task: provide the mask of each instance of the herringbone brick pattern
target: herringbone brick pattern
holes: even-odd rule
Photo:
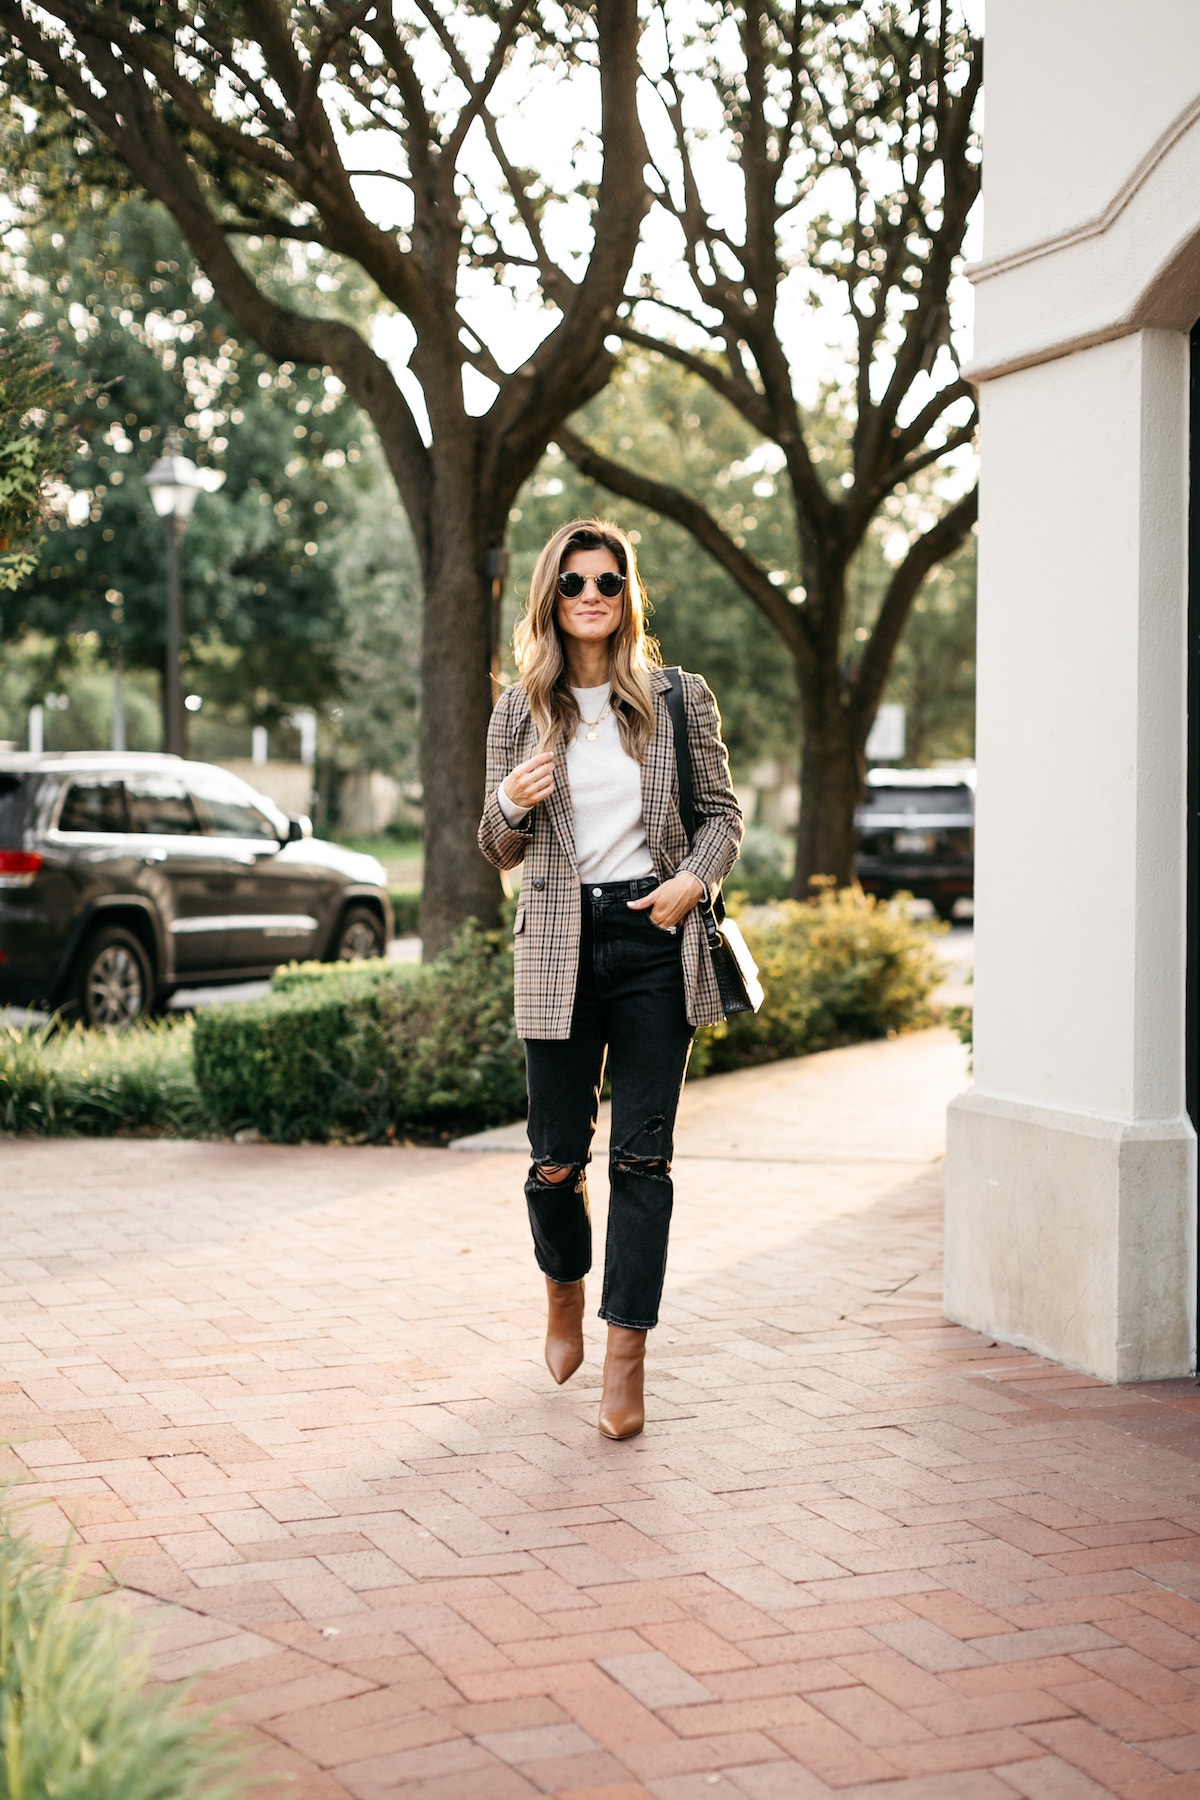
[[[0,1408],[47,1536],[74,1521],[88,1552],[119,1577],[154,1635],[159,1678],[200,1674],[199,1696],[223,1703],[262,1744],[258,1766],[296,1800],[510,1800],[547,1793],[569,1800],[867,1800],[1183,1800],[1200,1796],[1200,1407],[1190,1383],[1115,1390],[944,1323],[938,1306],[939,1165],[684,1160],[664,1324],[651,1340],[650,1423],[644,1438],[613,1445],[595,1431],[601,1327],[590,1321],[588,1365],[560,1392],[539,1361],[540,1293],[527,1248],[516,1158],[429,1150],[301,1149],[145,1142],[9,1144],[1,1146]]]

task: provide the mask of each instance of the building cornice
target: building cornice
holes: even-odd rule
[[[1100,212],[1060,233],[969,267],[977,299],[975,356],[963,372],[978,383],[1150,327],[1187,330],[1200,314],[1200,94],[1167,127]]]

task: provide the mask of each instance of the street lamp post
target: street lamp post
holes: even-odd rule
[[[166,441],[163,454],[144,477],[155,511],[162,520],[166,532],[168,560],[166,649],[163,690],[164,746],[168,753],[185,755],[185,720],[181,665],[183,631],[180,547],[202,481],[196,465],[181,453],[178,436],[171,434]]]

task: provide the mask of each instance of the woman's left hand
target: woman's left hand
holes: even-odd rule
[[[667,929],[678,925],[705,896],[706,890],[699,878],[690,872],[681,872],[663,883],[641,898],[627,903],[631,910],[650,910],[651,921],[660,928]]]

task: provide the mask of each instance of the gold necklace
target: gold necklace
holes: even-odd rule
[[[602,723],[611,715],[613,708],[613,697],[611,691],[602,711],[595,720],[588,720],[582,713],[580,708],[580,717],[582,724],[588,727],[586,734],[588,741],[598,741],[598,726]]]

